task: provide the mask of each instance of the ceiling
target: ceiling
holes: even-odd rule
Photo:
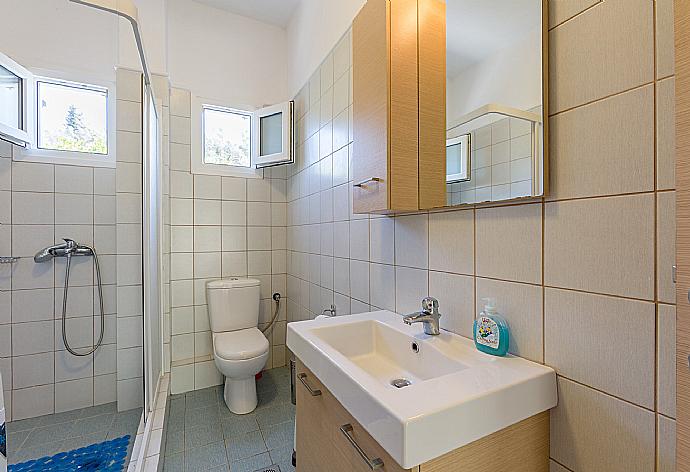
[[[541,8],[542,0],[447,0],[447,76],[453,77],[472,64],[479,62],[487,56],[507,47],[541,25]]]
[[[195,0],[201,3],[233,13],[285,28],[294,12],[301,0]]]

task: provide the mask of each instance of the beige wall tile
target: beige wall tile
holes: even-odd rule
[[[654,198],[652,194],[637,195],[546,203],[544,225],[544,279],[546,285],[652,300],[654,295]]]
[[[654,409],[655,317],[655,303],[637,301],[565,290],[546,288],[544,302],[544,337],[545,341],[544,362],[555,369],[561,375],[650,409]]]
[[[657,189],[671,189],[675,188],[675,78],[668,78],[657,83],[657,116],[656,120],[657,132]]]
[[[427,214],[419,214],[419,215],[395,217],[395,263],[402,266],[426,269],[428,268],[429,224],[429,218]]]
[[[476,210],[476,274],[482,276],[529,283],[541,283],[542,204],[537,204],[522,205],[482,209]]]
[[[675,304],[676,300],[675,287],[672,276],[672,267],[675,263],[675,192],[663,192],[657,194],[657,290],[658,301]]]
[[[673,0],[655,0],[654,2],[656,9],[656,54],[657,78],[665,77],[674,74],[674,33]]]
[[[608,0],[583,13],[576,18],[557,27],[550,32],[550,113],[554,113],[620,92],[652,81],[654,74],[653,4],[647,0]]]
[[[549,28],[552,28],[577,15],[588,8],[600,2],[602,0],[550,0],[549,5]]]
[[[676,448],[676,421],[657,415],[658,423],[658,443],[657,472],[676,472],[676,462],[675,458]]]
[[[439,309],[442,314],[440,321],[441,328],[463,336],[471,338],[474,318],[474,277],[468,276],[429,271],[429,295],[439,300]]]
[[[558,199],[650,191],[654,189],[654,87],[650,85],[557,115],[550,120],[550,188],[549,199]]]
[[[474,274],[474,210],[429,214],[429,269],[434,270],[464,274]]]
[[[657,355],[657,380],[658,384],[657,389],[657,410],[664,415],[674,418],[676,417],[676,363],[675,340],[674,334],[676,329],[676,311],[675,306],[670,305],[658,304]]]
[[[542,296],[543,288],[539,286],[477,278],[476,283],[476,312],[480,313],[484,309],[485,303],[484,298],[494,298],[498,313],[506,319],[510,328],[510,343],[509,352],[516,355],[538,362],[543,362],[542,347],[543,343],[542,316],[543,309]]]
[[[638,407],[563,378],[558,378],[559,404],[551,413],[551,457],[571,470],[579,472],[632,472],[653,471],[655,458],[655,421],[653,413]]]

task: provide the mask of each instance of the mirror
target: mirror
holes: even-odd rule
[[[543,67],[544,21],[542,0],[447,0],[446,98],[447,102],[446,182],[447,205],[470,204],[540,196],[544,194],[545,151],[543,102],[545,78]]]

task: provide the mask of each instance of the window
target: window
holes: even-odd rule
[[[266,167],[294,162],[294,101],[290,101],[258,110],[254,113],[255,121],[255,139],[257,143],[254,150],[254,162],[257,167]]]
[[[57,77],[52,73],[53,77],[40,76],[34,79],[33,88],[35,100],[32,105],[33,123],[30,142],[22,152],[14,155],[14,160],[94,167],[115,167],[116,132],[115,128],[115,86],[111,83],[89,79],[89,83],[73,80],[73,77]]]
[[[203,111],[203,159],[205,164],[237,166],[247,168],[251,168],[251,113],[232,109],[204,106]]]
[[[50,77],[38,77],[7,56],[0,53],[0,138],[24,148],[21,152],[12,153],[15,160],[100,167],[115,167],[115,96],[113,83],[89,79],[89,84],[82,83],[83,77],[73,78],[50,72]]]
[[[21,89],[21,79],[5,67],[0,66],[0,122],[11,127],[19,128],[22,124]]]
[[[51,82],[40,79],[37,83],[37,114],[38,118],[37,127],[37,149],[108,155],[107,99],[107,89],[93,86],[62,82]]]
[[[33,77],[31,73],[10,58],[0,53],[0,138],[21,146],[25,146],[31,142],[32,109]]]
[[[262,167],[294,162],[294,122],[294,102],[289,102],[256,110],[247,106],[238,107],[210,100],[192,97],[191,139],[192,151],[192,172],[197,174],[237,176],[248,178],[261,178],[263,174]]]

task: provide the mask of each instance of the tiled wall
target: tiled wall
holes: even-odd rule
[[[471,172],[469,181],[447,184],[447,205],[504,200],[532,195],[532,134],[531,121],[515,118],[504,118],[472,131],[470,141],[471,149]],[[541,108],[531,111],[541,114]]]
[[[0,143],[0,195],[1,199],[0,254],[21,257],[17,264],[0,266],[0,357],[5,401],[13,420],[116,401],[116,280],[115,169],[67,166],[12,161],[11,154],[19,150]],[[79,358],[67,353],[62,341],[61,322],[65,260],[59,260],[35,265],[32,257],[39,250],[60,241],[64,236],[94,246],[99,253],[106,315],[104,344],[95,355]],[[67,317],[68,339],[72,347],[83,350],[91,346],[100,333],[100,318],[92,317],[98,310],[98,293],[92,258],[76,258],[72,261]]]
[[[117,288],[118,315],[117,320],[117,393],[118,409],[122,411],[143,405],[143,294],[142,261],[142,151],[141,72],[122,69],[117,70],[117,123],[118,143],[116,185],[117,213],[117,265],[118,269]]]
[[[15,420],[117,401],[122,411],[143,404],[141,289],[141,124],[140,73],[121,69],[117,74],[117,169],[46,164],[12,161],[12,153],[20,150],[0,142],[0,196],[3,200],[0,229],[0,255],[13,255],[21,258],[15,265],[0,265],[0,366],[2,370],[4,397],[11,419]],[[104,344],[95,353],[82,359],[67,353],[62,342],[61,319],[65,261],[59,260],[36,265],[31,257],[40,249],[60,241],[64,236],[94,246],[98,253],[102,277],[105,314]],[[100,333],[99,302],[94,264],[92,258],[74,258],[71,264],[67,333],[71,347],[83,350],[93,345]]]
[[[207,281],[229,276],[248,276],[261,280],[261,301],[260,328],[270,320],[274,306],[270,296],[276,291],[282,294],[281,312],[274,328],[267,335],[272,344],[267,368],[285,365],[286,298],[286,180],[284,167],[266,170],[264,179],[249,179],[191,174],[190,167],[191,100],[189,91],[172,88],[170,110],[171,280],[171,387],[173,394],[220,384],[224,380],[214,365],[212,342],[206,302],[205,285]]]
[[[673,42],[671,0],[620,0],[550,1],[550,124],[551,194],[539,202],[481,206],[390,218],[351,214],[351,131],[350,36],[341,41],[298,95],[299,160],[288,173],[288,321],[311,318],[334,301],[341,315],[383,308],[402,313],[418,310],[421,297],[431,295],[441,300],[442,327],[468,337],[484,297],[494,297],[512,329],[511,352],[554,367],[558,371],[559,405],[552,413],[551,434],[552,472],[674,471],[675,424],[674,289],[671,276],[674,254]]]

